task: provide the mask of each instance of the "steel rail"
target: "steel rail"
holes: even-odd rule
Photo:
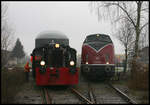
[[[44,104],[44,98],[43,94],[44,96],[42,88],[40,92],[42,99],[42,103],[40,104]]]
[[[89,94],[90,99],[95,105],[96,103],[94,99],[93,93],[90,89]]]
[[[88,83],[88,92],[90,100],[95,104],[96,104],[96,99],[95,99],[93,90],[90,83]]]
[[[45,96],[46,98],[46,102],[47,104],[51,104],[50,98],[48,92],[48,91],[45,87],[44,89]]]
[[[127,102],[131,103],[132,104],[138,104],[136,102],[124,93],[117,88],[112,85],[112,84],[109,83],[107,84],[111,87],[122,96],[124,97],[122,98],[125,98]]]
[[[70,88],[71,90],[83,99],[90,104],[95,104],[89,100],[80,93],[75,89],[74,88]]]

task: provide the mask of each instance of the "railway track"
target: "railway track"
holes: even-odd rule
[[[107,84],[116,91],[124,100],[131,104],[138,104],[136,102],[124,93],[122,91],[115,87],[110,83]]]
[[[97,101],[95,96],[94,93],[93,89],[90,83],[88,83],[88,95],[90,100],[95,104],[97,104]]]
[[[96,91],[102,91],[104,90],[102,89],[97,90],[92,87],[94,87],[93,83],[88,83],[88,87],[89,89],[88,91],[90,99],[94,104],[100,104],[115,103],[113,104],[118,103],[116,104],[120,103],[123,104],[121,103],[128,104],[137,104],[137,103],[124,93],[122,91],[115,87],[110,83],[108,83],[104,84],[108,86],[104,86],[105,88],[106,93],[104,94],[96,94]],[[104,92],[100,92],[102,93]],[[107,97],[106,95],[107,93]]]
[[[117,88],[115,87],[109,82],[108,81],[103,83],[102,82],[94,81],[87,80],[83,79],[83,80],[86,84],[88,86],[83,88],[85,89],[82,89],[87,91],[85,95],[83,92],[82,92],[87,99],[89,99],[90,102],[91,100],[91,104],[137,104],[137,102],[136,102],[123,92]],[[87,94],[89,95],[86,95]]]
[[[72,104],[79,103],[79,104],[83,102],[81,101],[80,100],[80,99],[74,96],[70,91],[72,89],[68,88],[64,89],[60,89],[56,90],[58,89],[53,89],[50,87],[48,88],[42,88],[40,94],[41,92],[41,100],[42,98],[41,104],[62,104],[71,103]]]
[[[99,84],[99,88],[96,87],[94,83],[90,82],[87,82],[86,95],[81,91],[79,87],[77,88],[70,87],[64,90],[54,91],[49,91],[49,89],[45,88],[44,88],[41,90],[42,104],[65,104],[67,103],[76,104],[74,103],[79,104],[109,104],[107,103],[116,104],[138,104],[134,101],[124,93],[117,88],[116,88],[110,83],[106,83],[101,86]],[[105,92],[101,92],[104,91],[105,89]],[[53,97],[50,97],[51,96]]]
[[[56,98],[57,94],[56,92],[55,97],[54,96],[52,100],[51,96],[50,98],[50,93],[48,89],[46,88],[42,88],[41,91],[42,102],[40,103],[45,104],[55,104],[53,103],[57,104],[58,103],[62,101],[60,101],[63,96],[64,98],[66,96],[67,98],[67,94],[64,96],[63,94],[61,98],[59,97],[58,96],[57,100],[55,100],[55,103],[54,101],[53,99],[55,98]],[[93,100],[90,100],[87,98],[83,95],[82,96],[81,91],[80,93],[77,89],[73,88],[69,88],[69,90],[67,88],[66,92],[69,93],[71,93],[68,91],[70,90],[75,94],[72,94],[72,96],[76,95],[78,97],[72,97],[72,100],[76,98],[79,99],[80,102],[77,103],[85,103],[89,104],[93,104],[95,103],[91,101]],[[58,95],[60,96],[62,94]],[[90,95],[91,97],[92,97],[92,95]],[[93,93],[88,93],[91,94]],[[93,98],[91,98],[89,98],[91,99]],[[64,99],[63,101],[65,101]]]
[[[52,100],[50,96],[47,88],[43,88],[42,90],[41,88],[41,94],[42,100],[42,104],[52,104]]]
[[[93,102],[84,96],[77,90],[73,88],[71,88],[72,91],[78,96],[79,96],[80,99],[84,101],[88,104],[94,104],[94,102]]]

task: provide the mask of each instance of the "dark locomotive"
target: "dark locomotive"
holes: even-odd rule
[[[49,31],[51,32],[46,32],[40,33],[36,39],[35,40],[35,47],[31,55],[32,59],[32,74],[36,81],[36,84],[41,86],[48,85],[73,85],[78,84],[78,70],[76,67],[76,51],[75,49],[70,47],[69,44],[69,39],[63,34],[59,32]]]
[[[82,47],[81,68],[81,72],[82,74],[90,79],[103,80],[111,78],[114,74],[115,72],[114,55],[114,48],[113,43],[109,36],[104,34],[91,34],[93,35],[88,35],[84,41]]]

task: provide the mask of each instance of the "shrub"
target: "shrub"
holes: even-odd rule
[[[149,81],[149,74],[148,76],[149,72],[149,69],[148,64],[145,64],[141,62],[134,60],[131,62],[131,78],[129,82],[129,87],[135,89],[142,89],[147,90],[148,89]]]

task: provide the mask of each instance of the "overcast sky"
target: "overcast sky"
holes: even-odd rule
[[[11,22],[11,26],[13,26],[15,30],[15,38],[19,38],[21,41],[24,47],[25,53],[26,51],[28,55],[31,53],[35,46],[35,39],[37,35],[38,34],[43,31],[50,30],[57,30],[62,32],[68,36],[70,44],[70,46],[76,49],[78,54],[80,54],[83,41],[88,34],[99,33],[107,34],[111,37],[115,47],[115,53],[118,54],[122,54],[124,53],[124,49],[123,47],[117,39],[113,36],[112,35],[112,29],[111,25],[109,21],[99,21],[98,23],[97,17],[94,12],[92,13],[90,12],[89,3],[90,2],[76,2],[70,1],[72,2],[8,2],[9,6],[8,13],[8,19],[10,24]]]

